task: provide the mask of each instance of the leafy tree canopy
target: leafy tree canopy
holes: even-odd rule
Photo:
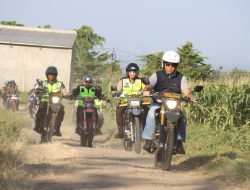
[[[210,74],[212,71],[211,65],[209,64],[205,64],[204,61],[208,58],[201,56],[201,53],[197,50],[193,49],[193,46],[191,42],[186,42],[183,46],[178,48],[177,52],[180,54],[181,58],[181,62],[178,68],[181,72],[189,78],[196,80],[204,80],[210,78]],[[157,71],[161,69],[162,57],[164,53],[165,52],[158,52],[160,53],[156,53],[144,55],[139,57],[140,60],[145,63],[143,67],[142,72],[144,75],[148,76]]]

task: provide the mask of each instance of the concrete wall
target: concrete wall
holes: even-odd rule
[[[48,66],[52,65],[57,67],[59,72],[58,79],[62,80],[69,91],[70,87],[72,54],[72,49],[67,49],[45,48],[26,46],[8,45],[4,45],[0,44],[0,82],[4,85],[4,80],[15,80],[21,90],[28,90],[32,88],[36,81],[36,78],[45,79],[45,71]]]

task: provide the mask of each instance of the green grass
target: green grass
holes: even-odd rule
[[[183,160],[181,160],[178,167],[184,170],[192,170],[194,169],[204,171],[210,175],[211,175],[211,178],[220,179],[227,181],[234,185],[235,184],[242,186],[250,187],[249,181],[250,179],[250,126],[244,126],[237,130],[217,130],[204,126],[190,126],[188,129],[188,138],[185,144],[187,154],[185,156]]]
[[[18,142],[18,139],[21,134],[23,128],[31,125],[30,121],[23,117],[17,114],[12,113],[8,110],[4,110],[0,107],[0,172],[0,189],[6,189],[4,190],[13,189],[28,189],[31,187],[28,183],[27,176],[22,167],[23,165],[20,154],[20,150],[16,150],[13,145]]]
[[[28,102],[28,93],[26,91],[22,91],[21,93],[20,91],[19,97],[20,103],[24,104]]]

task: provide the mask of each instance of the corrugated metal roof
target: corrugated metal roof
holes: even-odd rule
[[[61,30],[47,29],[43,29],[20,27],[16,27],[6,26],[0,25],[0,43],[11,44],[25,45],[36,46],[55,47],[60,48],[72,48],[75,40],[76,38],[76,33],[75,31]]]

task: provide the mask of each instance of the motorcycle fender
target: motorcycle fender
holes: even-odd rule
[[[174,112],[168,111],[165,113],[165,118],[166,116],[167,120],[174,122],[177,122],[180,116],[181,115],[177,112]]]
[[[58,113],[59,112],[61,107],[60,108],[60,104],[51,104],[51,108],[53,112]]]
[[[141,111],[137,109],[133,109],[132,112],[133,115],[138,116],[141,114]]]

